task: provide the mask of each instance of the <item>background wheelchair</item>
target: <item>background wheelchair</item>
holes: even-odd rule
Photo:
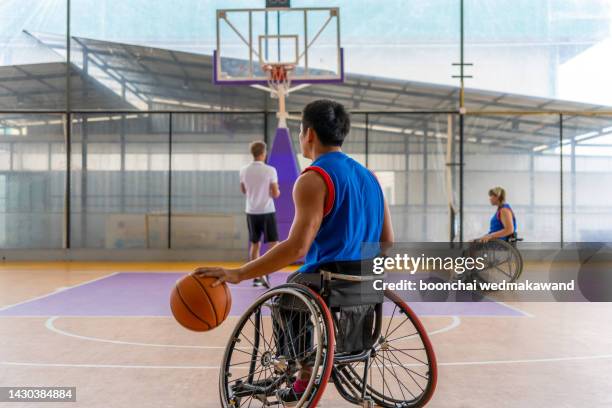
[[[514,282],[518,280],[523,270],[523,259],[517,247],[517,242],[524,240],[514,235],[507,240],[492,240],[485,243],[475,242],[470,244],[469,255],[474,258],[481,257],[485,260],[485,268],[479,271],[474,270],[465,276],[469,280],[475,278],[483,282],[489,283]]]
[[[311,367],[306,390],[294,407],[315,407],[331,378],[339,393],[346,401],[365,407],[423,407],[433,395],[437,379],[436,359],[431,343],[423,326],[415,314],[399,296],[389,291],[373,291],[372,281],[380,276],[361,276],[361,269],[335,263],[328,268],[321,267],[321,289],[316,291],[304,285],[289,283],[268,290],[251,305],[239,320],[226,347],[219,380],[222,407],[283,407],[277,392],[292,385],[302,367]]]

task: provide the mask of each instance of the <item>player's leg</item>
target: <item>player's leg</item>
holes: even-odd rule
[[[249,256],[249,260],[251,261],[256,259],[260,256],[261,242],[250,242]]]
[[[267,248],[268,251],[278,244],[279,237],[276,220],[275,213],[263,214],[263,233],[264,243],[266,243],[268,247]],[[265,276],[259,279],[265,287],[270,288],[270,282],[268,276]]]
[[[249,253],[249,260],[251,261],[256,259],[260,256],[261,246],[261,238],[265,228],[264,218],[262,214],[247,214],[248,225],[250,246]],[[260,278],[255,278],[253,281],[253,286],[262,286],[266,285],[264,280],[263,282]]]

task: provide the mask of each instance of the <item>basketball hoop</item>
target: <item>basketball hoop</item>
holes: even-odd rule
[[[290,64],[276,63],[272,64],[268,63],[261,66],[263,71],[266,73],[268,85],[271,90],[274,90],[278,97],[281,93],[286,95],[291,83],[291,74],[295,68],[295,64]]]
[[[289,92],[291,81],[291,74],[295,68],[295,64],[279,63],[267,63],[261,65],[262,70],[266,73],[268,86],[272,96],[277,97],[279,102],[279,109],[277,115],[279,122],[279,127],[287,128],[286,121],[288,117],[285,106],[285,99]]]
[[[213,55],[213,82],[219,85],[248,85],[265,92],[272,98],[278,100],[278,109],[279,127],[286,127],[288,116],[286,101],[289,95],[314,83],[342,83],[344,79],[344,60],[340,40],[340,9],[335,7],[289,8],[290,0],[268,0],[265,8],[237,9],[216,9],[216,49]],[[261,30],[269,25],[269,18],[272,13],[276,15],[278,29]],[[316,68],[311,65],[311,61],[316,61]]]

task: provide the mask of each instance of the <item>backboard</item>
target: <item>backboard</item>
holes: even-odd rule
[[[291,71],[291,83],[295,85],[317,83],[340,83],[344,80],[343,55],[340,45],[340,17],[338,8],[279,8],[260,9],[227,9],[217,10],[216,18],[217,42],[214,57],[214,83],[221,85],[268,85],[268,75],[262,67],[268,64],[289,64],[296,67]]]

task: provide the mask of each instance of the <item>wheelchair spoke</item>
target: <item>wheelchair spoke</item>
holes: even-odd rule
[[[410,354],[403,351],[392,346],[388,346],[395,351],[398,351],[403,354],[423,364],[423,365],[427,365],[427,363],[417,358]]]
[[[403,391],[403,387],[404,388],[409,392],[412,397],[412,398],[416,398],[416,397],[408,387],[400,381],[394,366],[393,364],[390,365],[392,372],[393,370],[395,380],[397,381],[399,388],[402,394],[402,398],[406,401],[406,397]]]
[[[242,338],[243,338],[248,342],[250,343],[254,350],[255,349],[258,348],[253,344],[255,343],[251,342],[249,338],[243,334],[241,333]]]
[[[388,325],[384,336],[386,339],[388,336],[388,332],[392,324],[393,319],[395,316],[395,311],[398,309],[397,304],[394,304],[394,308]]]
[[[422,374],[412,369],[408,368],[408,365],[400,361],[399,358],[392,353],[388,351],[387,351],[393,358],[397,363],[397,365],[401,367],[406,371],[413,374],[426,380],[428,380],[428,376]],[[418,383],[415,379],[415,383],[417,383],[418,385]]]
[[[387,340],[387,342],[390,342],[399,340],[405,338],[411,337],[418,336],[418,331],[414,331],[416,332],[410,334],[399,337],[392,339]]]
[[[252,373],[233,379],[232,380],[234,383],[242,379],[246,378],[250,376],[253,376],[265,370],[266,368],[267,367],[262,367],[258,370],[256,370]]]
[[[241,403],[240,407],[244,407],[242,406],[248,401],[249,401],[249,405],[248,405],[250,408],[250,404],[252,401],[253,396],[252,398],[252,396],[248,396],[246,400],[242,403]]]
[[[391,335],[405,323],[410,320],[406,318],[407,319],[405,319],[387,335],[384,337],[386,338]]]
[[[248,360],[250,361],[247,361],[236,363],[229,364],[228,367],[237,366],[237,365],[250,364],[254,361],[252,360]]]
[[[271,344],[267,342],[265,336],[261,334],[260,330],[259,329],[255,323],[251,320],[251,317],[249,317],[249,321],[253,326],[257,335],[261,338],[262,338],[265,344],[264,345],[269,348],[271,349],[272,348]],[[262,320],[260,317],[260,323],[262,324],[262,328],[263,326]],[[261,314],[261,308],[260,308],[258,310]]]
[[[233,351],[237,351],[248,355],[250,356],[253,354],[250,352],[248,352],[238,348],[234,348]]]
[[[376,367],[379,373],[381,374],[382,378],[382,386],[383,390],[381,394],[386,395],[385,392],[386,384],[384,380],[384,372],[385,368],[384,361],[383,359],[382,371],[379,365],[377,363]],[[370,367],[370,384],[372,384],[373,383],[371,375],[372,375],[372,367]],[[390,391],[389,389],[389,393],[391,393]]]
[[[390,362],[388,365],[392,370],[394,374],[389,374],[395,379],[399,386],[400,391],[405,401],[406,397],[403,391],[404,388],[413,397],[411,398],[416,398],[416,396],[404,383],[400,381],[399,376],[395,370],[395,364],[391,362],[389,358],[386,359]],[[386,398],[384,399],[391,400],[396,400],[396,398],[392,395],[391,394],[391,398]],[[384,365],[384,361],[383,359],[383,363]],[[383,393],[384,395],[384,390]]]
[[[426,377],[418,373],[413,370],[409,369],[403,365],[399,359],[391,353],[390,354],[392,358],[397,362],[400,367],[402,367],[420,389],[422,391],[424,391],[424,389],[414,377],[412,374],[414,374],[425,379],[426,380],[428,380],[428,377]]]

